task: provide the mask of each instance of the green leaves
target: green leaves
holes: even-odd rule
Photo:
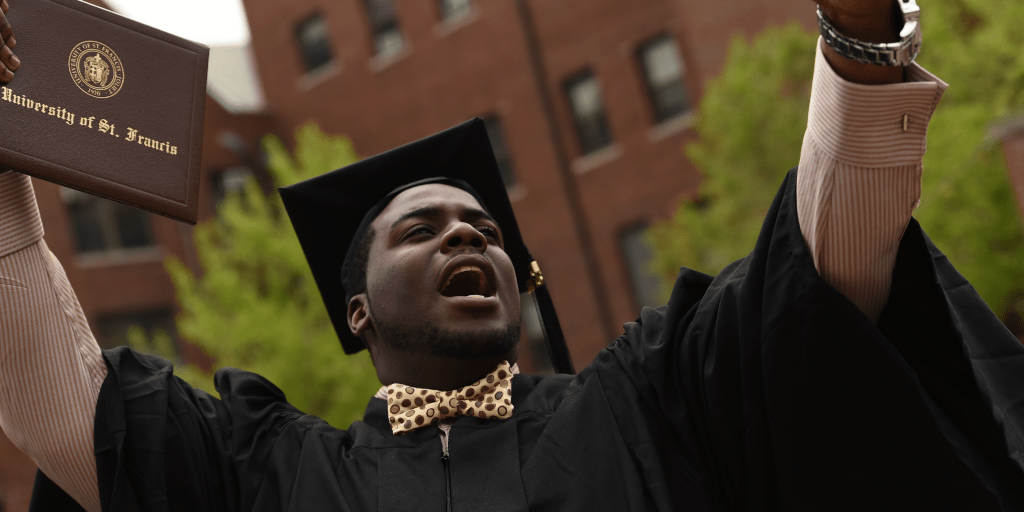
[[[929,235],[999,315],[1007,312],[1014,295],[1024,292],[1024,238],[1019,207],[1014,200],[1000,143],[992,138],[991,127],[1008,116],[1019,115],[1024,108],[1024,35],[1018,21],[1024,18],[1024,4],[1013,0],[933,0],[923,7],[924,46],[918,62],[951,84],[931,121],[924,165],[921,206],[914,213]],[[667,277],[674,277],[680,265],[715,274],[731,261],[742,257],[752,248],[766,209],[786,171],[798,163],[800,146],[805,128],[816,36],[793,26],[767,29],[751,42],[735,39],[721,75],[710,81],[697,113],[695,128],[701,139],[687,146],[686,153],[704,175],[698,198],[682,202],[675,216],[653,227],[650,238],[656,252],[656,270]]]
[[[233,366],[261,374],[280,387],[293,405],[342,429],[361,417],[367,402],[380,385],[367,353],[344,356],[297,239],[277,193],[267,198],[254,179],[249,180],[241,193],[229,195],[219,206],[217,219],[196,225],[194,236],[203,274],[198,278],[176,258],[169,258],[165,264],[174,284],[182,311],[176,322],[181,335],[213,357],[219,367]],[[264,140],[270,172],[278,188],[350,164],[358,159],[348,139],[324,135],[315,125],[310,124],[297,129],[294,157],[275,136]],[[188,365],[177,372],[196,387],[211,390],[212,376]]]
[[[704,176],[697,197],[683,202],[673,217],[652,227],[649,237],[656,252],[655,265],[658,273],[672,279],[683,265],[716,275],[726,264],[742,257],[751,250],[770,202],[786,172],[798,163],[800,146],[806,124],[813,65],[815,36],[804,32],[797,24],[782,28],[770,28],[750,44],[737,36],[733,41],[722,74],[708,82],[696,116],[695,128],[701,139],[686,146],[686,153]]]
[[[1024,110],[1024,35],[1019,28],[1019,20],[1024,19],[1024,4],[1010,0],[991,1],[958,0],[930,3],[924,12],[925,46],[919,59],[922,65],[950,84],[929,126],[928,147],[924,160],[921,205],[915,213],[928,234],[998,315],[1005,314],[1010,306],[1011,297],[1024,291],[1024,237],[1019,207],[1014,199],[1000,142],[990,135],[991,128],[1007,116]]]

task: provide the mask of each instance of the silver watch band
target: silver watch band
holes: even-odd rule
[[[906,66],[913,62],[920,51],[922,40],[919,18],[920,10],[915,0],[897,0],[903,14],[904,26],[900,33],[901,41],[892,43],[872,43],[845,36],[838,31],[824,15],[819,6],[817,13],[820,33],[826,43],[842,56],[865,64],[885,66]]]

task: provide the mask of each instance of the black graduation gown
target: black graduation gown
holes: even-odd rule
[[[448,482],[436,428],[428,427],[402,437],[390,434],[383,400],[371,399],[363,421],[341,431],[290,406],[279,389],[258,375],[228,368],[217,373],[218,400],[174,378],[167,361],[121,349],[104,353],[110,370],[99,397],[95,442],[104,511],[251,511],[446,510],[513,510],[1024,510],[1024,350],[912,220],[900,248],[890,300],[876,328],[855,306],[818,276],[800,233],[796,214],[794,170],[781,185],[753,252],[714,278],[683,268],[667,306],[646,310],[578,376],[516,376],[513,380],[514,419],[502,422],[460,417],[452,427]],[[42,477],[37,508],[60,494]]]

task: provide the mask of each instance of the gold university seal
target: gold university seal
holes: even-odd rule
[[[68,62],[69,70],[71,77],[80,90],[93,97],[100,98],[108,98],[118,94],[124,83],[124,71],[122,63],[116,53],[109,47],[102,43],[94,41],[86,41],[78,44],[72,49]]]

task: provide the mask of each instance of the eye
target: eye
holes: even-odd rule
[[[407,231],[403,237],[403,240],[421,236],[429,236],[434,234],[434,230],[430,226],[424,225],[416,225]]]
[[[478,226],[477,230],[486,237],[493,240],[497,242],[499,240],[499,236],[497,230],[489,226]]]

